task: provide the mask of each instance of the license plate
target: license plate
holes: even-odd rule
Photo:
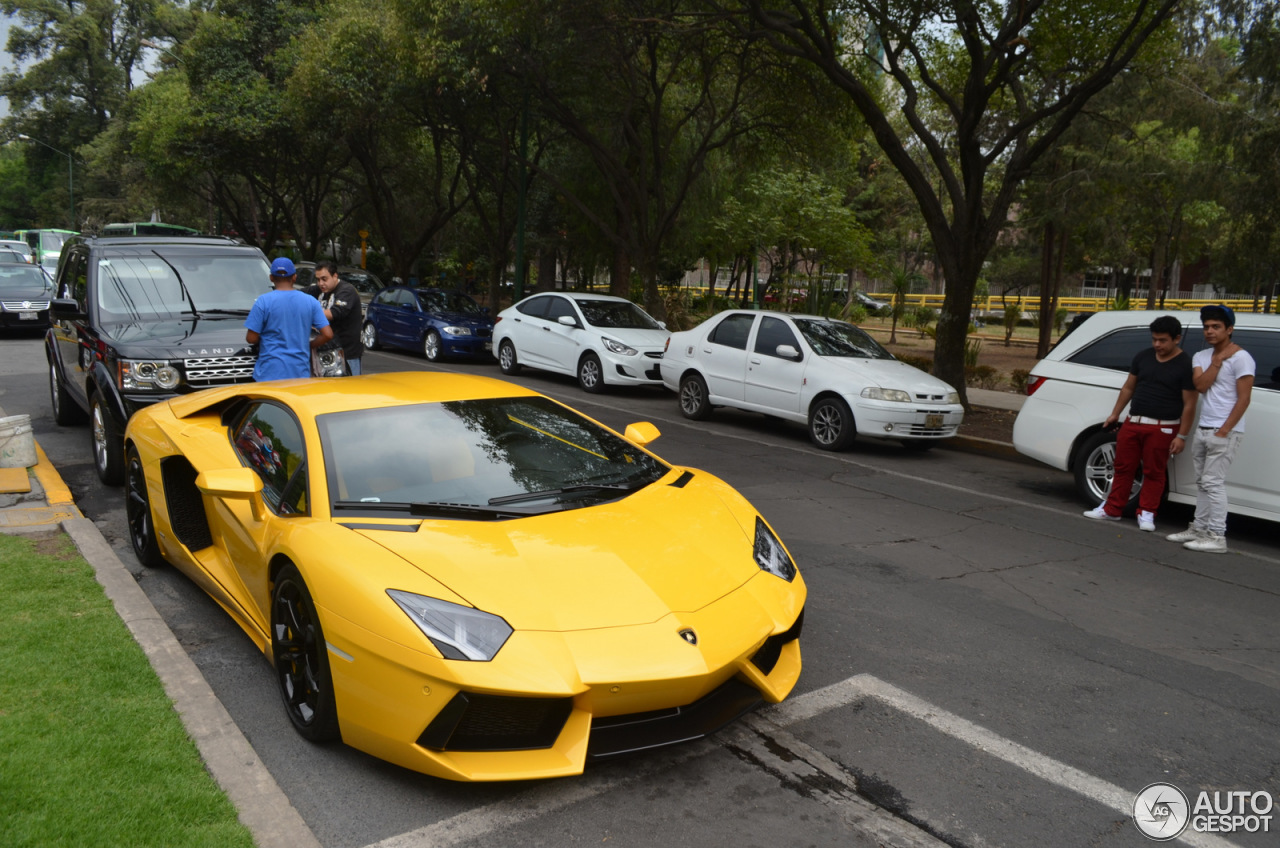
[[[19,312],[19,320],[36,320],[38,317],[38,313],[33,311],[25,311],[23,312]]]
[[[938,413],[926,414],[924,427],[928,428],[941,428],[944,424],[944,414]]]

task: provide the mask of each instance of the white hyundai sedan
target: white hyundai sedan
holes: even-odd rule
[[[503,374],[514,375],[524,366],[575,376],[583,390],[594,393],[602,392],[606,385],[662,385],[659,364],[669,331],[636,304],[620,297],[576,292],[551,292],[531,296],[500,312],[493,331],[493,345]]]
[[[663,384],[678,393],[682,414],[691,419],[705,419],[716,406],[737,407],[807,424],[812,442],[824,450],[842,450],[858,436],[901,441],[905,447],[924,450],[955,434],[965,414],[957,391],[945,382],[900,361],[859,328],[851,324],[815,316],[751,311],[727,311],[711,318],[693,330],[672,334],[661,364]]]

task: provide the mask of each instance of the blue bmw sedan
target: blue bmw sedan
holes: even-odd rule
[[[460,292],[429,288],[389,287],[380,291],[366,307],[362,338],[365,347],[374,350],[384,346],[422,351],[428,360],[437,361],[446,357],[491,357],[493,322],[486,309],[482,309],[472,298]]]

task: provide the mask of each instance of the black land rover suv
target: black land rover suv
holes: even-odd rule
[[[271,287],[268,262],[260,249],[213,237],[136,236],[132,237],[75,237],[65,245],[58,266],[46,343],[52,405],[56,422],[62,426],[90,420],[95,470],[104,483],[117,486],[123,479],[123,432],[130,415],[142,406],[209,387],[251,381],[256,355],[246,343],[244,321],[255,299]]]

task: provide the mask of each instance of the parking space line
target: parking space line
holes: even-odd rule
[[[1069,790],[1129,817],[1139,788],[1127,790],[1007,739],[871,675],[861,674],[760,711],[763,717],[786,726],[869,697],[874,698],[978,750],[1019,768],[1049,783]],[[1227,848],[1235,844],[1214,835],[1197,833],[1187,830],[1177,841],[1199,848]]]

